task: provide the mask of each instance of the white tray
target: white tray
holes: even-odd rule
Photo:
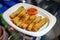
[[[26,3],[19,3],[15,5],[8,9],[8,10],[7,10],[3,13],[3,17],[6,20],[7,23],[12,26],[12,27],[15,28],[17,31],[24,33],[24,34],[30,35],[30,36],[36,36],[36,37],[39,37],[45,35],[46,33],[50,31],[56,22],[56,18],[50,13],[41,8],[30,4],[26,4]],[[11,13],[13,13],[15,10],[17,10],[20,6],[24,6],[26,10],[27,8],[34,7],[38,10],[38,14],[37,15],[42,16],[44,17],[47,16],[49,19],[51,21],[49,22],[49,26],[47,22],[41,29],[39,29],[39,31],[36,32],[31,32],[24,29],[22,29],[16,26],[15,24],[12,23],[12,21],[10,20],[10,17],[9,17]],[[48,26],[47,25],[48,25]]]

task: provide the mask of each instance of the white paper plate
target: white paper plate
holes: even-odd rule
[[[36,37],[39,37],[45,35],[47,32],[49,32],[52,28],[56,22],[56,18],[50,13],[39,7],[30,4],[26,4],[26,3],[19,3],[13,6],[3,13],[3,17],[6,20],[7,23],[12,26],[13,28],[15,28],[17,31],[24,33],[24,34],[30,35],[30,36],[36,36]],[[38,14],[36,15],[43,16],[44,18],[46,16],[49,18],[50,22],[49,22],[49,26],[47,22],[39,31],[36,32],[31,32],[24,29],[22,29],[18,27],[15,24],[12,23],[12,21],[10,20],[10,17],[9,17],[11,13],[13,13],[14,11],[17,10],[20,6],[24,6],[26,10],[27,8],[34,7],[38,10]],[[47,25],[48,25],[48,26]]]

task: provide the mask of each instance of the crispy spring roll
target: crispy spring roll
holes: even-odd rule
[[[31,31],[32,28],[34,24],[33,21],[35,20],[36,16],[34,14],[33,17],[32,15],[28,21],[27,19],[27,24],[29,24],[29,25],[26,29],[30,31]]]
[[[16,16],[20,13],[21,13],[22,10],[24,10],[24,7],[22,6],[20,7],[14,12],[10,15],[10,18],[14,18]]]
[[[26,29],[26,28],[28,25],[29,24],[23,23],[20,25],[21,28]]]
[[[27,21],[30,16],[31,15],[25,14],[25,18],[23,22]]]
[[[31,21],[29,20],[30,21],[26,21],[21,24],[20,27],[24,29],[27,28],[27,27]]]
[[[26,24],[30,24],[36,17],[37,16],[30,16],[25,22]]]
[[[25,14],[21,14],[19,17],[19,19],[23,22],[25,22],[29,17],[29,15]]]
[[[26,17],[25,21],[31,16],[27,14],[26,13]]]
[[[25,28],[23,29],[27,28],[30,23],[34,20],[36,16],[34,16],[36,15],[32,16],[26,20],[26,21],[21,24],[21,28]]]
[[[37,16],[39,17],[35,17],[37,18],[33,21],[35,24],[39,22],[42,18],[41,16]]]
[[[36,15],[34,15],[29,17],[31,18],[29,19],[34,20],[36,17]]]
[[[35,14],[34,16],[30,16],[30,18],[24,23],[29,24],[33,23],[32,22],[32,20],[33,22],[36,17]]]
[[[19,17],[19,18],[22,22],[26,17],[26,10],[24,10],[18,15],[16,16]]]
[[[24,8],[19,15],[16,16],[20,17],[22,14],[26,14],[26,10]]]
[[[28,31],[31,31],[34,24],[35,23],[31,23],[27,28]]]
[[[21,25],[19,26],[22,28],[26,28],[28,24],[25,23],[26,20],[27,22],[27,20],[30,16],[27,14],[25,14],[25,18],[23,18],[23,21]]]
[[[27,27],[27,30],[32,31],[32,26],[33,28],[34,24],[38,23],[42,18],[43,17],[40,16],[36,17],[34,21]]]
[[[38,31],[39,29],[40,28],[45,24],[48,22],[48,18],[46,17],[44,18],[38,23],[34,25],[33,30],[34,31]]]
[[[17,24],[19,22],[19,18],[18,17],[14,17],[16,18],[12,19],[13,23]]]
[[[14,17],[16,18],[12,19],[13,23],[17,25],[18,27],[21,23],[21,22],[18,17]]]

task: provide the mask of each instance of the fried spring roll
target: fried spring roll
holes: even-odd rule
[[[29,26],[26,28],[27,30],[31,31],[32,28],[34,24],[33,21],[35,20],[36,16],[34,14],[33,17],[32,15],[28,21]]]
[[[43,17],[40,16],[36,17],[34,21],[27,27],[27,30],[32,31],[32,26],[33,28],[34,24],[38,23],[42,18]]]
[[[25,22],[26,24],[30,24],[36,17],[37,16],[30,16]]]
[[[32,20],[34,20],[36,17],[36,15],[34,15],[29,18]]]
[[[34,20],[36,16],[34,16],[36,15],[32,16],[26,20],[26,21],[21,24],[21,28],[25,28],[23,29],[27,28],[30,23]]]
[[[23,23],[20,25],[21,28],[26,29],[26,28],[28,25],[29,24]]]
[[[18,17],[22,15],[20,14],[26,14],[26,10],[24,8],[24,11],[23,9],[19,15],[17,15]]]
[[[25,18],[23,22],[27,21],[30,16],[31,15],[25,14]]]
[[[21,28],[25,28],[29,25],[25,23],[30,16],[27,14],[25,14],[25,18],[23,18],[23,21],[21,25],[20,26]]]
[[[13,23],[17,25],[18,26],[22,23],[19,19],[18,17],[14,17],[16,18],[12,19]]]
[[[14,12],[10,15],[10,18],[14,18],[16,16],[20,13],[21,13],[22,10],[24,10],[24,7],[22,6],[20,7]]]
[[[29,21],[24,22],[19,26],[24,29],[28,27],[26,26],[30,25],[28,24],[31,23],[30,19]]]
[[[42,18],[41,16],[37,16],[39,17],[35,17],[37,18],[33,21],[35,24],[39,22]]]
[[[45,24],[48,22],[48,18],[46,17],[44,18],[38,23],[34,25],[33,30],[34,31],[38,31],[39,29],[40,28]]]
[[[26,14],[26,19],[24,20],[26,20],[31,16],[27,14]]]
[[[28,31],[31,31],[34,24],[35,23],[31,23],[27,28]]]

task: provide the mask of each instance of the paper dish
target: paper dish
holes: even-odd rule
[[[17,30],[18,31],[28,35],[33,36],[39,37],[44,35],[52,29],[56,22],[56,17],[52,15],[52,14],[41,8],[30,4],[24,3],[19,3],[15,5],[10,8],[3,13],[3,17],[7,23]],[[47,23],[40,29],[38,30],[40,31],[35,32],[31,32],[24,29],[22,29],[18,27],[14,24],[12,22],[10,19],[10,17],[8,16],[12,15],[10,14],[17,10],[20,6],[24,6],[26,9],[30,7],[36,7],[34,8],[38,9],[38,14],[37,15],[44,17],[48,17],[49,19],[49,24]]]

